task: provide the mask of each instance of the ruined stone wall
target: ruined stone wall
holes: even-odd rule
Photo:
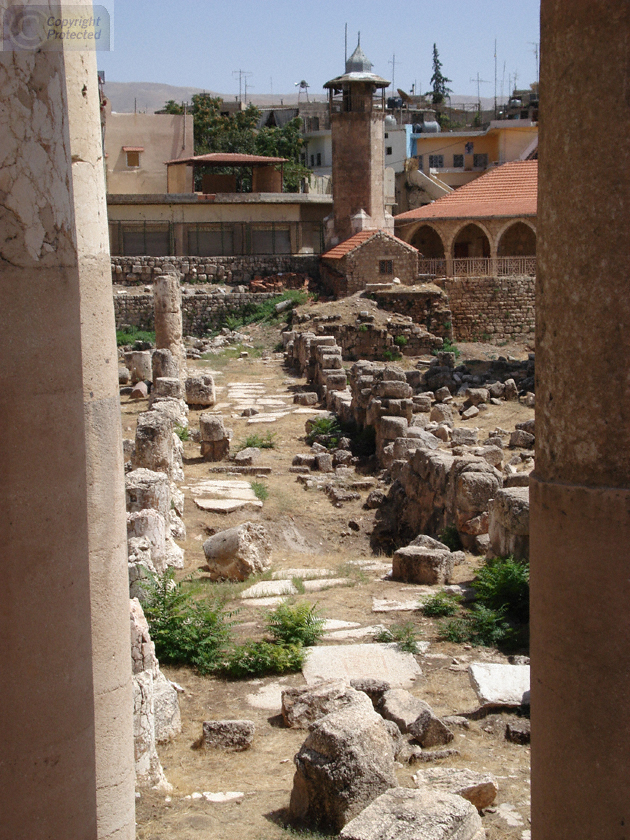
[[[427,331],[444,339],[453,337],[452,313],[449,307],[449,302],[444,292],[432,284],[425,285],[409,288],[385,290],[380,292],[375,292],[370,295],[381,309],[411,317],[414,323],[425,327]]]
[[[230,315],[238,315],[247,304],[259,304],[275,296],[273,293],[235,293],[225,294],[218,291],[185,293],[190,290],[183,290],[182,301],[183,331],[185,335],[201,336],[209,330],[219,328],[224,325],[225,318]],[[151,331],[154,327],[154,306],[152,293],[133,294],[118,290],[114,293],[114,304],[116,329],[120,329],[124,324]]]
[[[484,277],[448,278],[443,281],[443,287],[447,294],[452,315],[453,339],[463,341],[495,341],[515,339],[534,339],[535,321],[535,278],[527,276],[512,277]]]
[[[189,257],[113,256],[111,260],[113,282],[126,285],[137,285],[151,282],[154,276],[159,275],[167,268],[171,270],[175,269],[184,275],[184,282],[218,282],[234,285],[248,284],[255,276],[264,277],[284,273],[306,273],[315,281],[319,281],[319,257],[312,255],[303,256],[201,257]]]

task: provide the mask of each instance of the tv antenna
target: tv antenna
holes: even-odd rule
[[[536,73],[535,75],[537,87],[539,83],[539,42],[528,42],[533,48],[532,52],[534,53],[536,66]]]
[[[395,53],[392,59],[387,62],[392,65],[392,92],[394,95],[396,91],[395,82],[395,70],[397,62]],[[401,64],[400,60],[397,64]]]
[[[252,75],[252,72],[239,69],[231,72],[234,78],[238,75],[239,83],[239,92],[238,101],[242,103],[242,90],[243,80]]]
[[[477,110],[481,114],[482,107],[481,109],[480,89],[480,84],[487,84],[491,83],[487,80],[480,79],[479,71],[475,77],[470,79],[471,82],[476,82],[477,86],[478,101]]]

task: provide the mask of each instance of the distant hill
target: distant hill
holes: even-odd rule
[[[214,91],[205,91],[201,88],[172,86],[158,83],[142,82],[134,83],[106,82],[104,86],[105,95],[111,101],[112,111],[120,113],[132,113],[136,110],[142,113],[152,113],[163,108],[164,104],[171,99],[177,102],[190,102],[192,94],[206,92],[214,96],[220,96],[227,101],[235,99],[234,94],[224,95]],[[259,107],[268,108],[273,106],[288,105],[295,105],[299,99],[296,91],[288,94],[268,95],[248,95],[248,100]],[[314,96],[309,93],[309,100],[325,101],[325,94]],[[305,99],[302,94],[301,100]]]

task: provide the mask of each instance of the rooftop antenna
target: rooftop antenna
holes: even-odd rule
[[[244,71],[240,69],[231,72],[234,78],[238,74],[239,82],[239,92],[238,101],[242,103],[242,83],[243,79],[253,74],[249,71]]]
[[[387,62],[392,65],[392,92],[394,95],[396,91],[395,84],[395,73],[396,59],[395,52],[391,61]]]
[[[505,77],[506,65],[506,61],[504,61],[503,68],[502,80],[501,85],[501,95],[502,105],[505,105],[504,88]]]
[[[529,42],[533,47],[533,51],[535,58],[536,68],[536,72],[535,76],[536,80],[536,84],[538,87],[539,79],[539,42]]]
[[[480,79],[479,73],[478,71],[476,77],[470,79],[471,82],[476,82],[477,84],[478,101],[477,108],[480,115],[481,113],[480,86],[483,83],[491,83],[486,80]]]
[[[497,40],[495,37],[494,48],[494,119],[497,120]]]
[[[345,63],[347,63],[348,55],[348,25],[346,21],[345,28]]]
[[[245,76],[244,85],[244,94],[245,104],[247,104],[247,93],[248,87],[251,88],[255,86],[251,85],[248,85],[247,76]],[[246,74],[249,75],[251,74]]]

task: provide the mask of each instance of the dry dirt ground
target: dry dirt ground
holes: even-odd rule
[[[251,433],[275,433],[276,448],[263,450],[260,465],[272,467],[272,473],[259,480],[266,485],[269,494],[261,511],[220,515],[200,511],[187,492],[186,509],[185,573],[198,575],[210,597],[219,592],[230,599],[229,608],[237,610],[238,636],[262,637],[265,608],[244,606],[238,597],[244,586],[211,583],[204,575],[202,543],[207,534],[247,521],[263,522],[273,540],[273,569],[322,567],[350,578],[349,585],[295,598],[317,602],[327,618],[357,622],[364,626],[413,620],[420,639],[430,642],[429,651],[417,657],[423,673],[411,691],[431,704],[439,715],[473,710],[477,704],[466,670],[470,661],[506,662],[506,658],[495,650],[450,644],[438,639],[438,623],[419,613],[372,613],[372,597],[406,600],[413,596],[404,584],[388,581],[374,571],[361,571],[352,561],[373,559],[368,542],[375,512],[362,508],[369,489],[360,490],[361,499],[336,508],[322,491],[305,488],[289,470],[294,454],[309,451],[304,439],[306,415],[290,413],[270,425],[253,425],[232,411],[228,387],[237,382],[264,384],[269,399],[284,398],[291,409],[293,391],[305,382],[283,368],[280,355],[264,360],[251,351],[245,359],[219,357],[191,363],[189,367],[215,371],[220,410],[233,433],[233,449]],[[282,826],[292,787],[293,759],[307,733],[283,728],[277,710],[253,708],[247,698],[273,682],[288,686],[306,684],[301,674],[242,681],[200,676],[188,668],[163,667],[163,672],[185,690],[179,695],[183,728],[176,740],[158,749],[166,776],[174,788],[169,795],[143,789],[137,800],[137,837],[141,840],[195,840],[200,837],[227,840],[279,840],[294,835]],[[438,764],[493,772],[500,782],[496,805],[482,816],[488,840],[526,840],[529,836],[529,747],[508,743],[503,737],[507,713],[470,722],[470,729],[458,729],[453,744],[461,753]],[[252,749],[236,754],[196,748],[204,719],[252,719],[257,727]],[[478,427],[514,429],[514,423],[533,416],[533,411],[513,402],[492,408],[474,421]],[[225,476],[209,474],[213,465],[200,460],[198,443],[185,442],[185,485],[196,479]],[[122,397],[123,436],[133,437],[137,414],[146,409],[146,400],[135,404]],[[243,791],[242,801],[219,804],[185,796],[203,792]],[[467,356],[512,352],[522,358],[527,347],[495,348],[474,346],[465,348]],[[470,555],[466,564],[456,568],[458,581],[471,580],[481,560]],[[399,769],[400,785],[413,787],[412,774],[427,764]],[[259,330],[254,342],[274,347],[280,335]],[[190,428],[198,426],[198,412],[190,411]],[[372,486],[387,489],[374,476]],[[358,524],[358,531],[348,527],[350,520]]]

